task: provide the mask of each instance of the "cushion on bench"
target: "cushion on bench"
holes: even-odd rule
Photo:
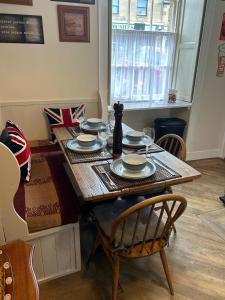
[[[14,199],[14,205],[17,212],[28,224],[29,232],[34,232],[62,225],[74,223],[78,222],[79,208],[77,197],[64,168],[63,164],[65,161],[63,153],[60,150],[59,145],[52,145],[47,142],[40,141],[42,142],[31,143],[31,151],[32,169],[30,183],[21,183]]]
[[[79,126],[83,118],[85,111],[85,106],[86,105],[82,104],[74,107],[62,108],[45,108],[44,111],[48,120],[48,122],[50,127],[51,141],[56,143],[56,139],[55,135],[53,131],[54,128],[64,127],[68,127]]]
[[[31,153],[29,145],[25,136],[22,130],[13,122],[8,120],[6,123],[5,128],[0,136],[0,142],[4,143],[8,148],[12,151],[16,158],[20,167],[21,175],[21,179],[28,182],[30,180],[31,160]]]

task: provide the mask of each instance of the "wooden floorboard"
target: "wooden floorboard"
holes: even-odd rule
[[[225,210],[224,206],[217,198],[224,193],[225,183],[225,161],[218,159],[210,159],[191,162],[191,165],[202,173],[202,177],[194,182],[174,187],[174,193],[179,193],[185,196],[188,201],[188,207],[184,214],[177,223],[177,236],[172,236],[170,243],[170,247],[166,249],[170,270],[175,292],[175,297],[170,296],[167,284],[161,264],[159,255],[155,255],[149,258],[136,260],[122,264],[121,275],[121,281],[124,291],[119,291],[118,300],[167,300],[172,299],[187,300],[191,299],[198,300],[225,300],[225,241],[222,236],[214,231],[213,226],[202,220],[202,215],[214,211],[218,212],[223,210],[225,219]],[[82,272],[49,282],[40,286],[40,300],[109,300],[111,289],[111,271],[107,261],[100,251],[97,255],[88,272]]]

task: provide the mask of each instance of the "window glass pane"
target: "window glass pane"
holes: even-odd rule
[[[147,6],[147,4],[148,0],[137,0],[137,7],[139,7],[146,8]]]
[[[142,16],[146,16],[147,14],[147,9],[145,8],[139,8],[141,7],[137,8],[137,15]]]
[[[116,6],[112,6],[112,13],[114,14],[118,14],[119,12],[118,7]]]

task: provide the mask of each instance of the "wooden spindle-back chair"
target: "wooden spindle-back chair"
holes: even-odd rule
[[[120,258],[124,259],[145,257],[159,252],[171,294],[173,295],[174,293],[170,276],[164,247],[168,244],[171,230],[174,223],[183,213],[187,205],[185,198],[178,195],[170,194],[168,195],[163,195],[148,199],[130,207],[124,211],[114,219],[110,219],[110,210],[108,215],[106,218],[108,222],[112,222],[111,226],[105,226],[101,220],[101,215],[96,215],[98,234],[92,254],[93,255],[98,245],[101,244],[107,257],[108,257],[113,267],[113,276],[112,299],[117,300],[117,292],[119,281]],[[111,232],[106,232],[105,228],[111,228]]]
[[[156,143],[158,145],[180,159],[184,161],[186,160],[186,146],[184,140],[179,136],[175,134],[167,134],[158,139]]]

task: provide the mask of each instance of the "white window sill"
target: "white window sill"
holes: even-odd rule
[[[145,110],[151,110],[155,109],[159,110],[160,109],[167,109],[186,108],[191,108],[192,104],[193,103],[185,101],[179,100],[178,100],[174,103],[169,103],[165,101],[157,101],[145,102],[147,101],[139,102],[130,102],[124,103],[124,111],[128,111]],[[108,106],[108,110],[109,112],[113,110],[113,108],[112,106]]]

